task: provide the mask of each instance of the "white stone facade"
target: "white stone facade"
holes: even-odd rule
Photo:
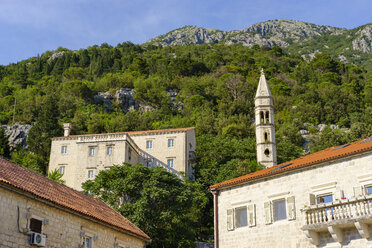
[[[66,185],[81,191],[81,184],[89,179],[93,179],[101,170],[109,169],[112,165],[119,165],[125,162],[135,164],[139,163],[149,166],[160,166],[181,177],[186,176],[192,179],[196,142],[194,128],[184,128],[180,129],[174,129],[132,132],[103,134],[73,135],[55,138],[52,139],[49,167],[49,172],[58,169],[63,175],[62,179],[66,180]],[[69,130],[64,132],[69,134]]]
[[[299,247],[303,248],[310,247],[346,247],[351,248],[372,247],[372,195],[368,195],[367,191],[372,185],[372,155],[370,151],[359,155],[338,160],[334,160],[318,165],[273,176],[255,180],[240,185],[217,189],[215,199],[215,209],[217,206],[217,215],[216,222],[217,234],[216,247],[220,248]],[[333,202],[325,204],[315,201],[327,197],[332,194]],[[246,215],[241,213],[242,208],[246,208]],[[280,201],[283,209],[278,208]],[[279,215],[284,212],[285,217]],[[243,223],[243,227],[238,226]]]

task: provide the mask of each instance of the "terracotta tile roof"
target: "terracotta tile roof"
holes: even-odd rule
[[[1,157],[0,158],[0,183],[6,184],[44,200],[60,206],[61,207],[92,218],[98,221],[122,230],[127,233],[130,233],[146,241],[150,241],[150,237],[124,217],[103,202],[99,200],[81,193],[62,184],[57,183],[47,178],[19,166]]]
[[[54,137],[53,139],[72,138],[82,136],[99,135],[103,135],[122,134],[127,134],[134,135],[146,133],[152,133],[169,132],[173,132],[186,131],[191,130],[196,128],[194,127],[190,127],[188,128],[184,128],[166,129],[153,130],[135,131],[122,132],[110,133],[104,133],[90,134],[72,135],[68,136]]]
[[[368,152],[372,152],[372,137],[366,139],[351,143],[340,146],[333,147],[302,157],[268,168],[255,172],[226,181],[210,186],[210,190],[212,190],[230,187],[236,185],[243,184],[251,181],[281,174],[294,170],[310,166],[319,165],[326,162],[355,155],[361,153]]]

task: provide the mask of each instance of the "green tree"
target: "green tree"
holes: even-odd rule
[[[9,158],[10,154],[10,149],[7,136],[6,137],[5,131],[0,125],[0,155],[5,157]]]
[[[50,172],[49,171],[47,177],[52,180],[59,183],[64,184],[65,182],[66,181],[62,179],[63,175],[64,174],[60,174],[58,169],[56,169],[54,170]]]
[[[124,163],[122,166],[112,166],[110,170],[102,171],[98,174],[94,181],[88,181],[82,184],[83,191],[106,202],[140,228],[153,239],[149,247],[194,247],[194,232],[192,228],[192,221],[189,216],[193,204],[192,197],[192,191],[185,183],[174,175],[159,167],[154,167],[150,169],[139,164],[133,165]]]

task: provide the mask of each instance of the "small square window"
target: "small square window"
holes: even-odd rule
[[[167,165],[169,168],[173,168],[174,160],[172,159],[168,159],[167,161]]]
[[[59,174],[63,175],[65,172],[65,166],[60,166],[59,170]]]
[[[153,141],[150,140],[146,141],[146,147],[147,149],[151,149],[152,147],[152,142]]]
[[[174,139],[168,139],[168,147],[174,147]]]
[[[89,156],[94,156],[95,154],[95,148],[89,148]]]
[[[41,233],[42,231],[42,221],[38,219],[32,218],[30,219],[30,223],[29,225],[30,229],[32,232]]]
[[[66,154],[67,152],[67,146],[62,146],[61,149],[61,154]]]
[[[88,170],[88,178],[93,178],[93,170]]]
[[[276,221],[283,220],[287,218],[286,213],[286,200],[284,199],[280,199],[278,200],[274,200],[273,203],[273,211],[274,221]]]
[[[107,147],[107,155],[112,155],[113,149],[112,147]]]
[[[235,220],[236,226],[237,228],[246,226],[248,225],[247,212],[247,207],[240,207],[235,209]]]

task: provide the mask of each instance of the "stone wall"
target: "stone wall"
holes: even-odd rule
[[[56,208],[19,194],[8,190],[0,186],[0,247],[6,248],[15,247],[23,248],[30,247],[28,243],[28,232],[21,232],[28,227],[30,218],[39,218],[47,221],[42,226],[42,233],[47,234],[46,243],[46,247],[51,248],[66,248],[79,247],[82,243],[82,235],[90,235],[93,239],[93,248],[103,248],[116,247],[114,243],[120,244],[120,247],[141,248],[145,247],[145,242],[134,236],[120,232],[109,227],[103,225]],[[19,227],[17,224],[18,217],[19,219]],[[18,215],[18,207],[19,209],[19,217]]]
[[[354,187],[372,185],[372,154],[366,155],[360,155],[360,156],[339,161],[336,161],[309,169],[298,171],[290,172],[286,175],[280,175],[239,186],[221,190],[218,197],[218,209],[219,248],[241,248],[278,247],[315,247],[306,236],[301,229],[306,223],[305,216],[303,209],[310,204],[310,194],[318,195],[333,194],[334,199],[344,197],[349,199],[354,197]],[[344,230],[344,242],[340,243],[334,241],[327,230],[320,232],[320,242],[319,247],[372,247],[372,239],[362,238],[355,227],[350,227]],[[267,224],[265,217],[265,203],[280,199],[287,199],[294,196],[294,207],[295,218],[290,221],[287,212],[287,219],[277,221]],[[255,225],[235,228],[232,230],[228,230],[228,210],[250,205],[254,205],[255,209]]]

